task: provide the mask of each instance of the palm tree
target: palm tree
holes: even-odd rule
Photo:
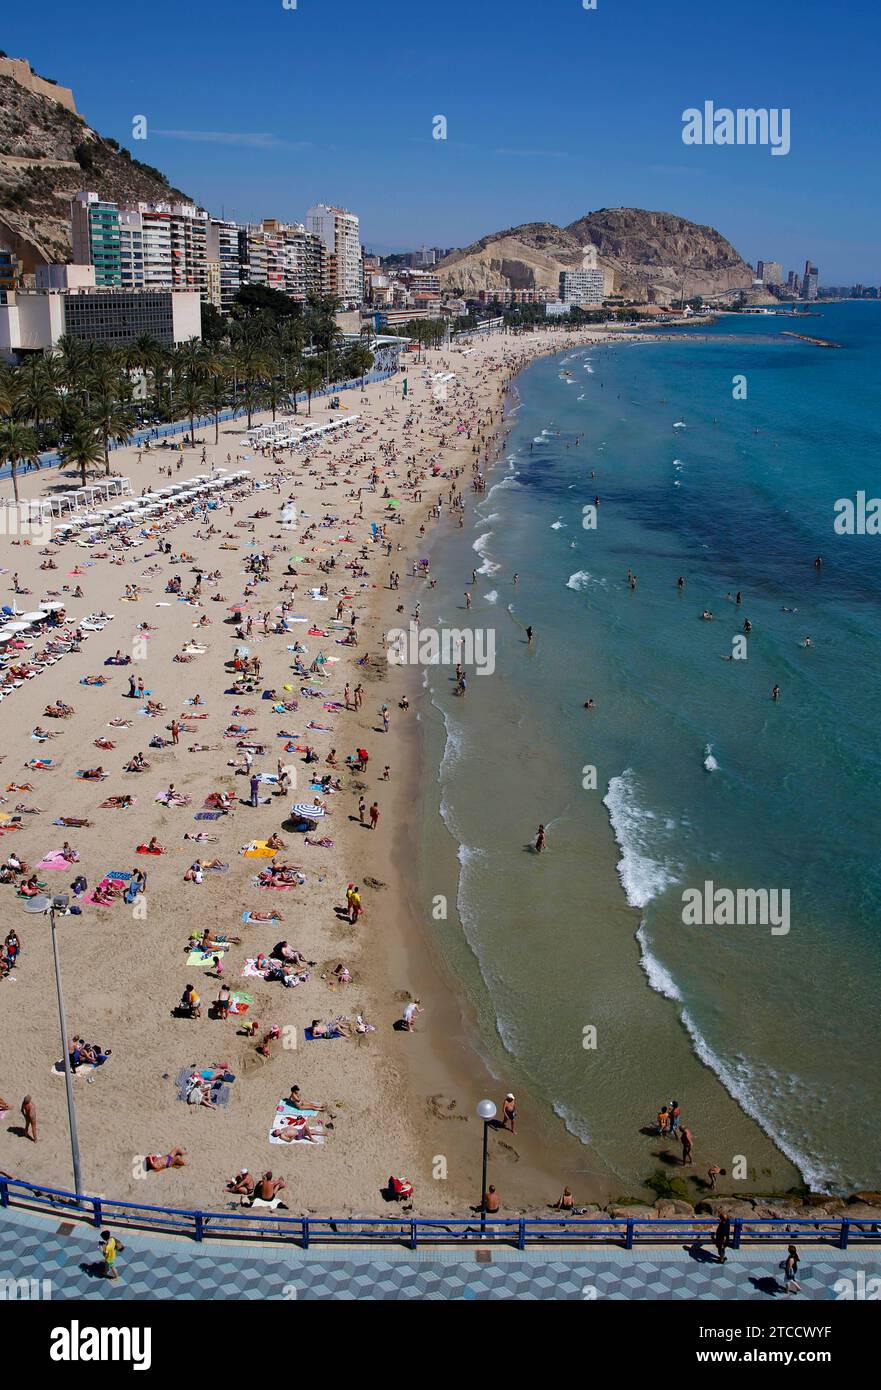
[[[88,467],[100,464],[104,459],[104,448],[101,439],[94,424],[84,417],[80,418],[62,452],[63,461],[67,464],[73,464],[80,468],[82,487],[86,486]]]
[[[175,405],[175,414],[182,410],[189,419],[190,423],[190,440],[195,442],[195,417],[202,414],[209,409],[211,402],[211,393],[206,382],[196,377],[187,376],[178,389]]]
[[[374,355],[364,344],[358,344],[351,349],[347,355],[348,366],[354,374],[360,377],[362,393],[365,389],[365,375],[374,366]]]
[[[109,450],[109,441],[120,442],[127,441],[135,425],[134,417],[131,412],[110,397],[102,396],[94,401],[89,420],[102,439],[103,454],[106,474],[110,473]]]
[[[36,439],[40,441],[42,424],[53,415],[58,405],[58,397],[52,377],[45,369],[46,359],[39,357],[31,357],[20,367],[17,374],[20,386],[18,397],[15,406],[15,412],[19,417],[33,422]]]
[[[13,408],[20,388],[18,375],[16,371],[10,364],[0,361],[0,415],[9,416],[13,413]]]
[[[266,349],[256,342],[243,339],[234,350],[234,357],[237,374],[243,385],[243,396],[247,412],[248,428],[251,429],[252,413],[256,407],[259,390],[259,383],[268,375],[269,359]]]
[[[232,369],[229,354],[221,348],[215,347],[207,351],[205,359],[206,381],[205,386],[207,405],[214,417],[215,433],[215,446],[219,441],[219,415],[227,402],[229,389],[232,378]]]
[[[302,375],[302,385],[307,394],[308,402],[308,413],[311,417],[311,402],[313,393],[324,385],[325,377],[324,373],[315,359],[311,359],[304,364]]]
[[[38,445],[33,430],[18,421],[6,420],[0,427],[0,459],[10,464],[14,499],[17,504],[19,500],[17,476],[18,464],[23,461],[30,462],[36,461],[38,457]]]

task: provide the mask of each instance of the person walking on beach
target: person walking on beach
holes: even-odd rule
[[[727,1261],[725,1251],[730,1242],[731,1234],[731,1224],[727,1211],[722,1211],[719,1215],[717,1226],[713,1237],[717,1252],[718,1263],[723,1263]]]
[[[30,1138],[33,1142],[37,1142],[37,1118],[36,1109],[32,1097],[28,1094],[23,1099],[20,1109],[24,1122],[24,1138]]]
[[[360,797],[358,808],[360,824],[365,825],[365,814],[367,807],[366,799],[362,796]]]
[[[669,1123],[670,1121],[669,1112],[666,1105],[662,1107],[657,1116],[658,1135],[665,1140],[669,1135]]]
[[[707,1171],[707,1178],[710,1189],[715,1191],[717,1177],[726,1175],[726,1170],[715,1164],[711,1164]]]
[[[502,1128],[509,1128],[513,1136],[516,1132],[515,1125],[517,1113],[515,1098],[513,1093],[508,1093],[505,1098],[503,1105],[503,1109]]]
[[[378,803],[374,802],[370,807],[369,814],[370,815],[371,829],[374,830],[377,828],[380,812],[378,807]]]
[[[801,1288],[797,1278],[799,1259],[796,1245],[788,1245],[787,1250],[787,1255],[784,1265],[784,1283],[786,1294],[801,1293]]]
[[[688,1128],[683,1126],[680,1131],[680,1140],[682,1148],[682,1162],[684,1166],[689,1165],[693,1163],[693,1137],[691,1132]]]
[[[117,1254],[126,1248],[107,1229],[101,1232],[101,1251],[103,1262],[103,1277],[113,1280],[119,1279],[119,1273],[116,1267]]]
[[[253,774],[250,778],[250,805],[255,809],[259,804],[259,795],[260,779],[258,774]]]

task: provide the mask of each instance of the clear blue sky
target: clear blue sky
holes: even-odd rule
[[[622,205],[667,210],[719,228],[748,260],[778,259],[788,271],[814,259],[824,283],[881,282],[881,209],[878,58],[881,16],[875,0],[820,6],[815,1],[597,0],[597,10],[585,11],[580,0],[454,0],[424,4],[391,0],[301,0],[289,11],[280,0],[151,0],[146,6],[91,0],[86,7],[44,0],[39,6],[6,6],[0,44],[11,56],[27,56],[38,71],[74,88],[79,109],[101,133],[114,136],[213,211],[245,220],[271,216],[300,219],[317,199],[340,203],[360,214],[364,244],[382,250],[459,245],[524,221],[547,220],[564,225],[594,208]],[[792,151],[780,158],[761,147],[688,147],[682,143],[682,111],[708,100],[729,107],[789,107]],[[132,141],[132,117],[147,117],[148,140]],[[432,139],[432,117],[447,117],[448,140]]]

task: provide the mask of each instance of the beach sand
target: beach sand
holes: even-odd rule
[[[58,919],[68,1030],[113,1051],[92,1075],[74,1077],[84,1191],[137,1202],[219,1209],[236,1202],[224,1185],[240,1166],[284,1176],[292,1212],[389,1214],[381,1193],[392,1173],[414,1182],[416,1212],[463,1214],[479,1197],[481,1132],[473,1107],[488,1092],[500,1108],[504,1094],[473,1048],[473,1030],[417,911],[414,810],[419,769],[416,670],[385,665],[386,632],[405,623],[425,584],[409,576],[429,507],[454,484],[469,508],[474,442],[489,450],[505,382],[538,354],[611,335],[555,333],[475,340],[471,351],[426,352],[395,377],[343,395],[344,410],[360,419],[302,454],[256,455],[242,443],[243,421],[205,429],[206,463],[200,448],[114,451],[111,466],[141,490],[219,467],[243,467],[279,482],[209,515],[218,532],[205,540],[198,515],[155,532],[198,562],[174,564],[151,542],[132,550],[55,544],[57,570],[41,573],[39,548],[4,538],[3,602],[12,602],[12,572],[32,594],[17,596],[21,611],[79,582],[85,595],[67,605],[73,623],[102,608],[116,617],[103,630],[3,701],[3,812],[22,802],[42,809],[3,837],[2,859],[13,850],[32,866],[67,839],[80,855],[75,870],[38,874],[58,893],[81,871],[92,889],[107,871],[147,870],[145,904],[83,907],[82,915]],[[0,1169],[53,1186],[72,1186],[63,1076],[51,1074],[61,1054],[48,918],[26,915],[14,885],[0,890],[24,949],[12,977],[0,982],[0,1092],[12,1109],[0,1128]],[[246,646],[262,661],[262,688],[293,684],[299,710],[278,716],[258,693],[239,698],[267,751],[254,768],[274,774],[278,757],[297,768],[292,795],[250,808],[247,777],[232,771],[236,740],[222,737],[235,701],[225,665],[237,644],[227,609],[244,594],[243,561],[256,550],[271,554],[270,579],[258,585],[246,612],[255,622]],[[494,1172],[507,1211],[531,1208],[554,1200],[575,1167],[579,1145],[548,1120],[491,1137]],[[317,848],[283,825],[290,802],[313,799],[302,754],[281,754],[280,729],[293,730],[318,751],[321,774],[331,747],[340,761],[361,745],[371,754],[366,774],[341,773],[343,789],[327,797],[332,814],[320,824],[334,847]],[[224,955],[224,981],[252,996],[249,1016],[284,1032],[266,1061],[229,1020],[207,1017],[219,983],[186,959],[187,934],[207,927],[243,937]],[[322,1145],[268,1143],[276,1105],[295,1082],[333,1116]],[[244,962],[285,939],[317,965],[296,989],[241,976]],[[287,847],[278,858],[303,869],[305,885],[284,891],[258,889],[251,877],[270,861],[240,856],[240,846],[279,830]],[[175,1079],[183,1068],[225,1065],[236,1075],[222,1109],[186,1106],[176,1096]],[[299,555],[292,612],[310,618],[285,635],[264,634],[259,614],[277,612],[286,556]],[[301,697],[288,646],[297,640],[329,658],[320,698]],[[304,1041],[305,1026],[340,1015],[362,1015],[376,1030],[341,1040]],[[305,634],[314,621],[327,630],[343,592],[357,615],[358,646]],[[174,748],[148,748],[198,691],[205,714]],[[188,591],[196,570],[221,573],[195,606],[164,592],[174,575]],[[154,624],[146,658],[124,668],[103,665],[117,649],[131,653],[138,623]],[[143,679],[167,713],[148,719],[127,696],[129,672]],[[221,789],[236,795],[234,811],[217,821],[195,821],[206,797]],[[197,854],[220,857],[230,870],[185,883],[184,872]],[[185,984],[194,983],[205,1005],[200,1020],[172,1016]],[[142,1158],[186,1148],[187,1167],[148,1175]],[[38,1109],[38,1143],[21,1137],[18,1106],[27,1092]],[[326,711],[321,707],[361,681],[365,690],[361,711]],[[359,883],[365,912],[354,928],[341,913],[348,883]],[[394,1028],[406,999],[421,998],[424,1010],[411,1034]],[[426,473],[435,459],[445,476],[424,479],[419,502],[405,482],[408,467]],[[357,823],[360,794],[381,808],[375,832]],[[243,925],[247,909],[281,911],[283,924]],[[433,397],[428,372],[454,372],[445,401]],[[301,516],[288,532],[279,523],[281,502],[292,494]],[[192,803],[167,808],[154,800],[172,782]],[[70,720],[47,720],[43,708],[57,698],[76,708]],[[186,664],[172,659],[195,634],[208,650]],[[75,770],[100,764],[111,774],[99,785],[76,779]],[[370,542],[370,522],[386,523],[393,554]],[[332,988],[328,973],[341,961],[351,969],[353,983]],[[128,810],[97,809],[107,795],[136,795]],[[364,580],[339,567],[357,557],[367,544]],[[157,858],[134,853],[153,834],[167,851]],[[89,829],[54,828],[61,815],[89,817]],[[122,766],[141,750],[150,770],[124,774]],[[182,838],[201,829],[218,839],[200,848]],[[23,764],[39,755],[54,760],[51,770],[28,771]],[[30,736],[38,723],[58,735],[43,745]],[[329,602],[311,600],[309,589],[327,581]],[[316,400],[314,422],[341,418]],[[104,687],[82,687],[82,676],[109,675]],[[38,495],[32,474],[21,479],[21,495]],[[139,601],[124,601],[125,585],[142,585]],[[386,587],[392,568],[402,575],[399,591]],[[379,708],[391,710],[390,731],[383,734]],[[333,554],[338,566],[325,575],[317,566]],[[613,1190],[601,1182],[589,1195],[596,1201]],[[5,790],[12,782],[32,782],[34,791]],[[111,752],[93,746],[99,736],[116,742]],[[44,489],[59,485],[55,473],[38,479]],[[329,732],[308,731],[309,720],[333,726]],[[380,477],[375,492],[366,486],[374,465]],[[118,717],[131,719],[131,728],[107,727]],[[401,507],[389,512],[384,485]],[[213,751],[187,752],[199,740]],[[212,625],[196,633],[202,613]]]

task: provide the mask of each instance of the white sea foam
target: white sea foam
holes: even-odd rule
[[[611,824],[622,855],[616,868],[630,906],[642,908],[677,881],[671,867],[655,856],[657,852],[650,843],[650,831],[656,820],[655,814],[640,804],[636,779],[632,769],[627,769],[624,773],[610,780],[607,794],[603,801],[608,811]]]
[[[694,1053],[719,1079],[729,1093],[740,1105],[746,1113],[752,1116],[798,1169],[807,1185],[814,1191],[825,1191],[830,1181],[830,1174],[823,1169],[820,1155],[803,1153],[767,1114],[767,1099],[769,1094],[778,1094],[780,1088],[775,1085],[774,1073],[762,1078],[742,1055],[728,1061],[718,1056],[701,1032],[687,1008],[681,1008],[680,1018],[690,1037]],[[679,1005],[683,1002],[682,994],[670,973],[650,950],[644,920],[635,934],[640,946],[640,962],[651,988]],[[791,1088],[800,1086],[800,1078],[790,1078]],[[778,1098],[786,1100],[782,1094]]]
[[[498,594],[496,590],[491,590],[483,596],[488,603],[494,604],[498,601]]]
[[[592,586],[607,587],[607,581],[603,579],[598,579],[585,570],[578,570],[568,578],[566,587],[575,591],[583,592]],[[569,548],[575,548],[576,542],[571,540]]]
[[[687,427],[685,422],[680,421],[678,422],[674,422],[673,427],[675,429],[684,429]]]
[[[645,922],[642,920],[636,933],[636,938],[640,946],[640,963],[652,988],[669,999],[677,1001],[682,1001],[682,995],[669,972],[652,952],[649,946],[645,929]]]
[[[562,1119],[567,1130],[583,1143],[588,1145],[591,1141],[591,1136],[583,1119],[574,1112],[563,1102],[555,1100],[552,1102],[554,1112]]]
[[[558,520],[551,524],[551,529],[556,530],[565,529],[565,523],[560,520]]]
[[[518,482],[515,475],[511,474],[493,485],[487,494],[487,500],[491,499],[496,492],[500,490],[508,490],[516,488],[522,488],[523,485]]]
[[[712,751],[713,745],[708,743],[704,747],[703,767],[709,772],[713,772],[718,769],[719,765]]]
[[[820,1192],[828,1190],[831,1174],[821,1166],[823,1161],[820,1155],[800,1151],[786,1131],[769,1118],[767,1111],[767,1095],[773,1090],[774,1077],[761,1078],[742,1056],[728,1061],[721,1059],[700,1031],[688,1009],[682,1009],[680,1017],[691,1038],[694,1051],[698,1058],[715,1073],[730,1094],[747,1114],[751,1115],[801,1173],[803,1180],[811,1190]],[[780,1100],[786,1099],[787,1106],[798,1113],[798,1107],[792,1106],[792,1097],[780,1095]]]

